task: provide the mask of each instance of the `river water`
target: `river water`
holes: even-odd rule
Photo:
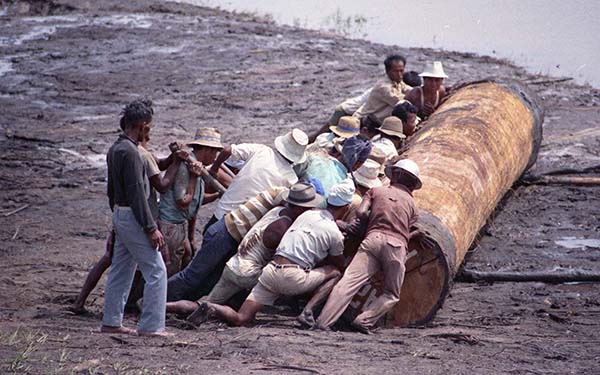
[[[534,73],[540,73],[558,77],[572,77],[578,82],[600,87],[600,20],[600,1],[596,0],[407,0],[221,0],[175,0],[183,2],[235,11],[250,12],[273,18],[277,23],[337,32],[353,38],[360,38],[381,43],[398,45],[404,47],[424,47],[475,53],[508,59]]]

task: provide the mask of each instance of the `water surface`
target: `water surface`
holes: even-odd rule
[[[535,73],[541,73],[559,77],[573,77],[578,83],[588,83],[600,88],[600,43],[597,38],[600,33],[600,0],[502,0],[451,0],[447,1],[407,0],[326,0],[176,0],[184,2],[236,11],[253,12],[271,17],[278,23],[322,30],[332,30],[356,38],[364,38],[372,41],[406,47],[422,47],[469,52],[509,59]]]

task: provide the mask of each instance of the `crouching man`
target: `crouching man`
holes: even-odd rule
[[[355,318],[352,324],[357,330],[366,333],[399,301],[400,292],[404,277],[408,242],[410,235],[410,227],[415,224],[418,217],[417,208],[412,196],[412,191],[421,188],[418,166],[412,160],[406,159],[384,169],[392,184],[386,187],[374,187],[365,194],[362,202],[357,211],[357,220],[368,222],[366,236],[359,248],[357,253],[346,270],[343,277],[331,293],[317,321],[317,327],[327,329],[338,320],[360,288],[367,283],[372,276],[379,271],[383,270],[384,280],[383,293],[369,304],[365,310]]]
[[[264,306],[270,306],[281,296],[295,296],[315,291],[298,319],[309,326],[314,324],[312,309],[326,299],[331,290],[340,277],[344,264],[343,249],[343,236],[337,226],[335,221],[344,215],[354,192],[354,186],[351,181],[347,180],[332,188],[327,201],[327,208],[307,211],[297,218],[282,238],[272,261],[265,266],[256,284],[238,312],[229,307],[206,302],[201,303],[199,307],[188,319],[195,324],[200,324],[210,317],[216,317],[226,321],[233,325],[243,325],[253,320],[256,314]],[[311,202],[316,208],[324,198],[313,193],[312,196],[306,198],[306,202]],[[327,258],[332,265],[316,266]]]

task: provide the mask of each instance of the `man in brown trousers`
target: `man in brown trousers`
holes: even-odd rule
[[[408,242],[410,235],[410,228],[418,218],[417,208],[412,196],[412,191],[420,188],[422,184],[419,178],[419,169],[415,162],[405,158],[384,170],[391,181],[391,186],[371,188],[364,196],[363,200],[357,211],[357,221],[367,221],[367,233],[357,253],[346,270],[342,278],[332,291],[317,321],[317,327],[327,329],[338,320],[349,304],[354,296],[379,270],[383,270],[384,278],[383,293],[368,305],[364,311],[351,323],[357,330],[366,333],[399,301],[400,292],[404,277]]]

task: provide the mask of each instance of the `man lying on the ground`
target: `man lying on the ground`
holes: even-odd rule
[[[167,157],[163,159],[158,159],[148,151],[148,143],[150,139],[149,133],[146,133],[144,141],[140,143],[138,147],[144,166],[148,180],[146,182],[149,186],[150,193],[148,199],[148,203],[154,220],[157,221],[159,213],[157,196],[156,192],[163,193],[167,191],[173,182],[177,171],[184,155],[180,152],[173,152]],[[102,257],[89,272],[80,292],[76,300],[69,309],[76,314],[82,314],[87,311],[84,306],[89,295],[96,286],[104,272],[110,267],[114,246],[114,232],[111,228],[106,243],[106,250]],[[142,101],[150,110],[152,114],[154,113],[151,100]],[[166,170],[164,176],[160,177],[160,171]],[[121,129],[124,130],[124,126],[123,119],[121,119]]]
[[[240,244],[236,253],[227,263],[219,280],[210,293],[196,302],[185,300],[167,303],[167,313],[174,313],[182,315],[188,315],[194,312],[198,307],[200,302],[205,301],[218,304],[225,304],[237,293],[245,290],[250,291],[257,283],[262,270],[271,259],[284,234],[297,217],[312,207],[311,203],[306,204],[307,197],[314,196],[312,185],[304,183],[295,183],[282,197],[287,205],[273,208],[260,219],[248,232]]]
[[[197,130],[195,138],[186,145],[192,149],[192,153],[187,155],[186,163],[179,167],[174,183],[167,191],[162,194],[159,207],[159,224],[165,237],[166,246],[168,255],[167,268],[168,277],[180,271],[185,246],[187,242],[194,244],[194,238],[196,217],[201,205],[214,201],[218,197],[219,193],[211,193],[205,194],[205,184],[201,176],[203,167],[212,164],[218,153],[223,147],[220,141],[221,135],[213,128],[202,128]]]
[[[443,85],[443,80],[448,77],[445,73],[441,62],[435,61],[424,70],[419,76],[423,77],[424,82],[423,86],[413,88],[405,97],[405,99],[417,107],[417,114],[421,120],[426,120],[435,110],[439,105],[446,94],[445,88]]]
[[[386,172],[392,183],[387,187],[374,187],[367,192],[357,212],[358,221],[367,221],[367,234],[341,280],[332,291],[317,321],[317,327],[327,329],[338,320],[349,304],[354,296],[379,270],[383,270],[384,278],[382,294],[370,303],[362,313],[356,317],[352,324],[360,331],[367,333],[374,327],[378,320],[394,307],[399,300],[400,292],[404,277],[407,248],[410,235],[410,227],[416,223],[418,212],[411,193],[421,187],[418,166],[412,160],[406,159],[398,162],[394,165],[386,168]]]
[[[169,278],[168,283],[167,301],[189,300],[197,299],[200,289],[208,293],[214,285],[209,285],[212,280],[217,281],[217,277],[211,277],[216,273],[220,274],[227,260],[236,253],[239,244],[250,229],[271,209],[282,204],[284,193],[289,190],[284,187],[274,186],[263,191],[223,217],[215,223],[205,232],[200,249],[187,267]]]
[[[260,144],[242,144],[226,146],[219,155],[209,170],[212,176],[216,176],[221,165],[230,157],[234,160],[245,160],[244,166],[233,179],[231,184],[219,201],[214,214],[205,227],[205,232],[213,224],[229,212],[269,187],[278,186],[289,187],[298,181],[292,165],[305,160],[305,149],[308,143],[308,137],[304,132],[298,129],[294,129],[284,135],[276,138],[274,142],[275,150],[268,146]]]
[[[227,306],[202,301],[197,310],[187,319],[192,323],[198,325],[203,323],[207,318],[216,317],[237,326],[249,323],[263,307],[273,305],[279,296],[295,296],[315,292],[298,318],[302,324],[313,325],[313,308],[325,300],[339,278],[345,262],[343,255],[343,236],[337,226],[335,221],[344,215],[348,205],[351,201],[354,188],[352,181],[345,181],[331,189],[327,202],[327,208],[310,210],[299,216],[284,235],[275,253],[273,260],[265,266],[256,284],[238,312]],[[306,203],[316,207],[323,198],[314,194],[306,197]],[[317,267],[327,257],[329,265]]]
[[[399,55],[391,55],[386,58],[384,62],[386,73],[386,78],[375,85],[369,95],[366,101],[352,116],[360,118],[373,114],[380,121],[391,115],[393,108],[404,101],[405,94],[413,88],[403,82],[403,74],[406,63],[406,57]]]

